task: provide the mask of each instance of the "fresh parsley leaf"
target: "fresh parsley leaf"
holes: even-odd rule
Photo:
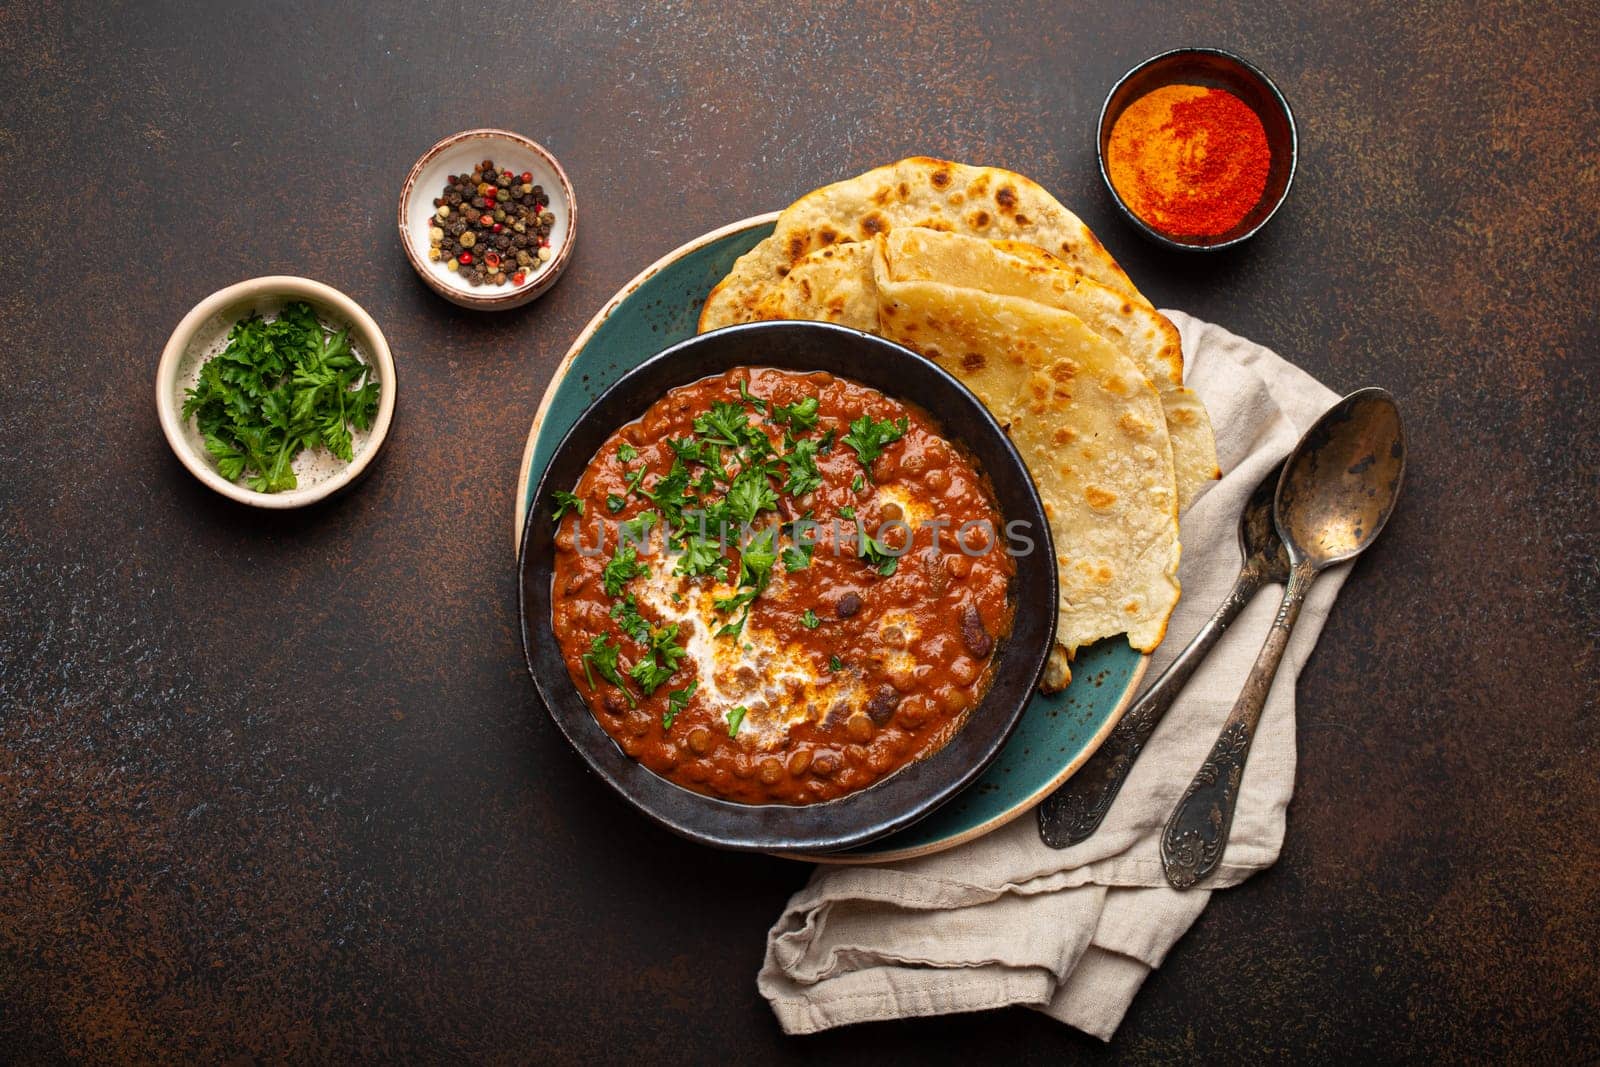
[[[748,415],[742,406],[733,402],[715,401],[710,410],[697,416],[694,422],[694,430],[705,440],[714,444],[735,448],[744,443],[746,433],[749,428]]]
[[[778,527],[770,526],[755,535],[740,549],[740,584],[754,587],[759,591],[764,589],[770,580],[772,569],[778,558],[777,541]]]
[[[689,476],[687,468],[680,459],[675,459],[668,473],[658,478],[651,489],[642,493],[657,505],[672,523],[681,524],[683,509],[695,503],[695,498],[688,494]]]
[[[856,518],[856,513],[854,507],[843,506],[837,509],[837,514],[843,518],[852,520]]]
[[[668,707],[663,714],[662,723],[663,731],[670,730],[675,720],[687,707],[689,701],[698,688],[698,678],[683,689],[670,691],[668,695]]]
[[[619,663],[620,647],[610,641],[608,634],[595,634],[589,650],[580,657],[590,688],[595,688],[591,667],[605,680],[619,688],[631,706],[637,706],[637,701],[624,682]]]
[[[614,514],[618,513],[624,509],[626,505],[626,499],[622,496],[615,494],[607,494],[606,503],[607,510]]]
[[[649,567],[639,560],[636,548],[633,543],[623,542],[602,571],[602,582],[607,595],[613,597],[620,596],[627,582],[635,577],[649,573]]]
[[[908,431],[908,419],[904,417],[895,422],[873,420],[869,415],[863,415],[851,423],[849,431],[842,440],[856,452],[862,465],[870,477],[872,464],[889,444],[899,440]]]
[[[768,410],[768,402],[750,393],[747,379],[741,379],[739,386],[741,398],[744,402],[756,410],[765,414]]]
[[[784,547],[782,556],[786,571],[791,573],[806,569],[810,566],[814,550],[814,545],[808,544],[796,544]]]
[[[828,668],[831,673],[838,673],[844,669],[844,664],[837,655],[832,655],[830,659]]]
[[[651,624],[638,613],[636,600],[632,594],[628,594],[625,598],[613,605],[610,614],[613,619],[617,620],[619,628],[636,642],[648,645],[651,637]]]
[[[782,457],[788,473],[785,491],[793,496],[802,496],[818,488],[822,483],[822,476],[816,464],[817,446],[816,442],[808,439],[796,442],[792,451]]]
[[[652,633],[649,640],[649,652],[630,668],[629,674],[639,685],[646,696],[650,695],[676,672],[679,663],[686,653],[684,648],[676,643],[678,624],[672,624]]]
[[[638,454],[637,449],[629,443],[623,442],[617,447],[617,457],[621,463],[626,464],[630,463],[637,458]]]
[[[619,542],[638,548],[648,548],[650,541],[650,531],[660,518],[656,512],[647,510],[640,513],[631,520],[626,520],[618,524]]]
[[[831,428],[825,432],[820,440],[819,447],[819,452],[823,454],[829,454],[833,449],[837,432],[836,428]]]
[[[728,560],[722,552],[722,544],[707,537],[693,536],[683,541],[683,553],[671,572],[684,577],[704,577],[708,574],[718,580],[728,577]]]
[[[864,486],[864,482],[862,477],[859,473],[854,476],[851,485],[851,491],[855,493],[860,493]]]
[[[750,588],[726,598],[719,598],[714,601],[714,607],[720,612],[739,611],[739,615],[718,630],[715,636],[722,637],[739,636],[750,614],[750,606],[759,595],[760,589]]]
[[[806,397],[792,404],[774,406],[771,415],[772,421],[778,424],[791,426],[797,430],[806,430],[816,428],[818,421],[819,401],[817,397]]]
[[[714,462],[714,456],[708,457],[707,451],[708,447],[713,447],[695,437],[668,439],[667,444],[677,458],[682,460],[686,463],[696,462],[706,464]]]
[[[770,485],[765,469],[751,467],[740,471],[730,486],[726,498],[730,521],[742,525],[749,525],[762,510],[776,509],[778,501],[776,493]]]
[[[572,511],[581,517],[584,513],[584,501],[572,493],[557,489],[552,493],[555,504],[552,514],[553,521],[559,524],[560,520],[568,511]]]
[[[699,577],[710,575],[720,580],[726,577],[730,561],[722,555],[722,545],[717,541],[698,536],[691,536],[685,540],[683,553],[679,557],[673,573],[680,576]]]
[[[741,705],[733,707],[728,716],[729,729],[728,734],[730,738],[736,737],[747,712],[747,707]]]
[[[801,619],[803,625],[808,629],[815,630],[820,626],[821,621],[812,609],[808,608],[803,615]]]
[[[900,558],[891,552],[888,546],[867,535],[864,539],[860,557],[870,565],[876,568],[879,574],[886,577],[895,574]]]

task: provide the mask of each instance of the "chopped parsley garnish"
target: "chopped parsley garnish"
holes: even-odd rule
[[[823,435],[820,441],[819,448],[819,452],[823,454],[827,454],[831,452],[833,448],[837,431],[835,428],[829,428]]]
[[[623,542],[602,571],[603,588],[608,596],[616,597],[621,595],[627,582],[635,577],[649,573],[649,567],[638,559],[637,550],[633,543]]]
[[[729,521],[741,525],[749,525],[761,511],[777,508],[778,497],[770,484],[766,470],[758,467],[747,467],[736,476],[729,488],[726,498]]]
[[[589,686],[595,688],[591,667],[605,680],[619,688],[631,706],[637,706],[637,701],[623,680],[619,665],[620,646],[610,642],[608,634],[602,633],[593,638],[589,651],[582,655],[581,660]]]
[[[740,394],[743,401],[753,408],[763,413],[768,411],[768,402],[750,393],[747,379],[742,379],[739,383]]]
[[[642,644],[649,644],[651,629],[650,623],[638,613],[636,599],[631,593],[612,607],[610,616],[617,621],[620,629],[631,638]]]
[[[696,417],[694,427],[697,434],[710,443],[738,449],[745,442],[745,435],[749,429],[748,414],[742,406],[731,402],[715,401],[710,410]]]
[[[831,673],[838,673],[844,669],[844,664],[837,655],[832,655],[830,659],[828,668]]]
[[[771,418],[774,423],[791,426],[794,430],[805,430],[814,429],[818,422],[819,399],[815,397],[806,397],[790,405],[777,405],[772,408]]]
[[[728,721],[729,725],[728,734],[730,738],[736,737],[739,731],[741,725],[747,713],[747,708],[741,705],[733,707],[728,716]]]
[[[684,647],[675,643],[679,625],[671,624],[651,633],[649,640],[649,651],[630,669],[629,674],[639,685],[647,697],[676,671],[679,663],[686,653]]]
[[[853,477],[851,485],[851,491],[855,493],[860,493],[864,486],[864,482],[862,477],[859,473]]]
[[[606,500],[606,506],[608,511],[614,514],[618,513],[624,509],[626,505],[626,499],[620,495],[614,494],[608,494]]]
[[[617,456],[620,462],[624,464],[630,463],[637,458],[638,454],[637,449],[631,444],[624,442],[618,446],[617,452]]]
[[[725,578],[730,563],[722,554],[722,546],[718,541],[698,536],[691,536],[685,540],[683,550],[673,571],[675,575],[691,577],[713,576],[719,580]]]
[[[808,629],[814,630],[820,626],[821,621],[812,609],[808,608],[803,615],[801,620],[803,625]]]
[[[872,463],[880,456],[886,447],[904,436],[908,429],[908,419],[903,417],[894,422],[873,420],[869,415],[863,415],[851,423],[849,431],[842,440],[855,451],[862,465],[870,476]]]
[[[899,556],[891,552],[888,546],[869,536],[865,536],[861,550],[861,559],[876,568],[879,574],[886,577],[894,574],[898,566]]]
[[[772,568],[778,558],[777,538],[779,527],[771,526],[753,536],[741,549],[740,572],[740,584],[753,586],[760,590],[764,589],[770,580]]]
[[[785,486],[785,492],[797,497],[806,495],[822,485],[822,476],[816,464],[817,446],[816,442],[810,439],[797,441],[793,449],[783,457],[788,476]]]
[[[619,524],[619,538],[622,544],[630,544],[637,547],[648,547],[650,539],[650,530],[660,517],[653,511],[644,511],[631,520],[626,520]]]
[[[683,689],[670,691],[668,695],[668,706],[662,717],[662,731],[669,731],[675,720],[686,708],[690,699],[698,688],[698,680],[696,679]]]
[[[741,612],[736,618],[722,626],[717,632],[717,637],[730,637],[740,635],[750,613],[750,606],[759,595],[760,589],[744,589],[731,597],[714,599],[713,606],[721,613]]]
[[[671,522],[680,524],[683,509],[695,503],[695,498],[688,494],[689,476],[687,468],[680,459],[675,459],[668,473],[658,478],[651,489],[642,493],[657,505]]]
[[[849,506],[844,506],[837,509],[837,514],[843,518],[852,520],[856,518],[856,513],[854,508]]]
[[[677,457],[686,463],[700,463],[707,466],[719,466],[720,450],[717,446],[704,441],[697,437],[667,439],[668,445]]]
[[[552,514],[553,521],[559,524],[560,520],[568,511],[572,511],[581,517],[584,513],[584,501],[572,493],[557,489],[552,494],[555,505]]]
[[[810,566],[814,550],[814,545],[808,544],[797,544],[784,547],[782,556],[786,571],[791,573],[805,569]]]

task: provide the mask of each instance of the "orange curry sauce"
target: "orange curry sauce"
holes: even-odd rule
[[[1005,528],[985,478],[927,415],[859,384],[827,374],[741,368],[673,390],[604,443],[576,487],[577,506],[560,518],[552,593],[554,629],[574,683],[603,727],[628,756],[687,789],[743,803],[806,804],[858,791],[944,746],[987,692],[995,646],[1011,632],[1014,561],[1006,551]],[[718,544],[719,510],[726,503],[742,522],[754,508],[754,542],[734,529]],[[863,556],[858,524],[874,539]],[[663,550],[664,526],[676,545]]]

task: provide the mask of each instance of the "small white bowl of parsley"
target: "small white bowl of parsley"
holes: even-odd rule
[[[362,476],[383,444],[392,419],[395,400],[395,367],[385,338],[372,318],[350,298],[323,283],[293,276],[268,276],[241,282],[210,295],[186,315],[168,341],[158,366],[156,398],[161,428],[179,460],[204,484],[230,498],[252,506],[281,509],[305,506],[340,492]]]

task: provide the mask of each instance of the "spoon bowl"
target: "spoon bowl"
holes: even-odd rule
[[[1274,521],[1291,563],[1282,602],[1251,672],[1208,757],[1167,821],[1161,841],[1161,856],[1167,880],[1177,889],[1188,889],[1213,873],[1220,864],[1229,834],[1248,753],[1270,689],[1306,595],[1320,571],[1355,556],[1371,544],[1386,523],[1398,498],[1404,467],[1404,446],[1399,413],[1393,397],[1382,388],[1369,387],[1346,396],[1312,425],[1286,461],[1275,492]],[[1250,537],[1248,507],[1241,537]]]
[[[1276,494],[1276,526],[1294,562],[1307,561],[1320,570],[1353,557],[1371,544],[1387,522],[1399,493],[1404,470],[1404,441],[1398,409],[1390,392],[1373,386],[1352,393],[1323,415],[1308,431],[1281,475]]]

